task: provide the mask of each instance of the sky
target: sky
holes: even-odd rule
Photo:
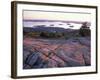
[[[25,19],[29,19],[27,20],[32,19],[30,20],[36,19],[40,19],[40,20],[44,19],[45,21],[45,19],[50,20],[66,20],[69,21],[67,20],[72,21],[86,21],[90,22],[91,21],[90,16],[91,18],[91,14],[87,13],[82,13],[68,12],[64,13],[66,12],[50,12],[44,11],[46,12],[42,11],[30,11],[26,10],[28,11],[23,11],[23,18]]]

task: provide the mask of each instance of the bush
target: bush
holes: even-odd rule
[[[80,35],[84,37],[85,36],[90,36],[91,34],[91,33],[90,29],[85,29],[81,28],[79,32]]]
[[[50,33],[46,32],[41,32],[40,36],[42,37],[51,38],[60,38],[64,36],[64,34],[63,33],[59,33],[55,32],[57,33],[49,32]]]
[[[28,32],[27,35],[31,37],[38,37],[40,34],[41,33],[33,32]]]

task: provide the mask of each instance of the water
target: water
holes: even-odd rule
[[[79,28],[83,25],[81,24],[75,23],[71,23],[57,22],[40,22],[28,21],[24,21],[23,24],[24,27],[33,27],[41,25],[44,25],[46,27],[59,27],[67,29],[81,29]]]

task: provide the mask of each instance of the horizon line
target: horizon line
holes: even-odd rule
[[[68,21],[64,20],[52,20],[40,19],[41,20],[37,19],[39,20],[35,19],[23,19],[24,22],[59,22],[70,23],[74,23],[81,24],[85,22],[88,22],[86,23],[91,24],[91,22],[85,21],[72,21],[68,20],[70,21],[66,20]]]

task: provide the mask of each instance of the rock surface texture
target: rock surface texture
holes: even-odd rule
[[[90,66],[91,64],[91,57],[90,50],[91,52],[90,48],[91,50],[90,46],[91,48],[90,41],[91,41],[89,37],[79,37],[81,38],[73,39],[75,38],[66,40],[62,39],[38,39],[28,38],[24,38],[23,45],[23,69],[45,68],[49,68],[62,67],[68,67],[85,66]]]

